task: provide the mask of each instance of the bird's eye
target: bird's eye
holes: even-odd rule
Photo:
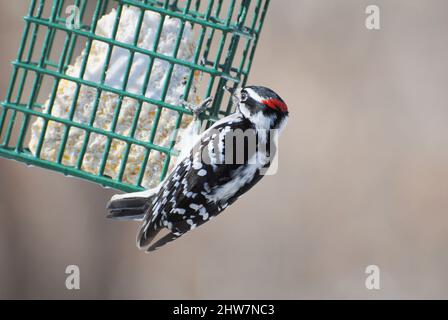
[[[241,98],[239,99],[243,102],[245,102],[247,100],[248,96],[246,92],[242,91],[241,94]]]

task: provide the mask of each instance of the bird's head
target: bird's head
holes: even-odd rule
[[[287,105],[280,96],[270,89],[262,86],[247,86],[242,88],[233,90],[228,88],[225,88],[232,93],[234,102],[237,107],[239,112],[247,119],[252,122],[255,128],[268,130],[271,129],[277,129],[281,130],[285,127],[289,113]]]

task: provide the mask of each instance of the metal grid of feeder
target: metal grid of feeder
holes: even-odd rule
[[[213,106],[205,116],[206,125],[233,111],[230,97],[222,89],[224,85],[235,87],[246,83],[270,0],[113,0],[52,0],[31,0],[17,59],[13,61],[13,69],[7,95],[0,107],[0,156],[59,172],[125,191],[135,191],[151,187],[166,176],[177,153],[175,146],[180,131],[191,123],[191,112],[182,106],[182,100],[196,103],[210,96],[214,97]]]

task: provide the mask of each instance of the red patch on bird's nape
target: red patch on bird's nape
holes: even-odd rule
[[[276,110],[281,111],[285,113],[288,112],[288,108],[286,104],[282,101],[278,99],[272,98],[270,99],[266,99],[261,102],[265,105],[265,106],[274,110]]]

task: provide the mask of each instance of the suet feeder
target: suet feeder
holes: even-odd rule
[[[12,63],[13,67],[9,88],[0,108],[0,156],[87,180],[124,191],[137,191],[155,186],[170,171],[170,164],[177,154],[176,143],[183,131],[192,121],[192,114],[181,102],[197,103],[213,95],[213,105],[203,118],[205,126],[232,112],[231,97],[221,89],[226,85],[235,88],[246,83],[270,0],[163,0],[73,0],[31,0],[17,57]]]

